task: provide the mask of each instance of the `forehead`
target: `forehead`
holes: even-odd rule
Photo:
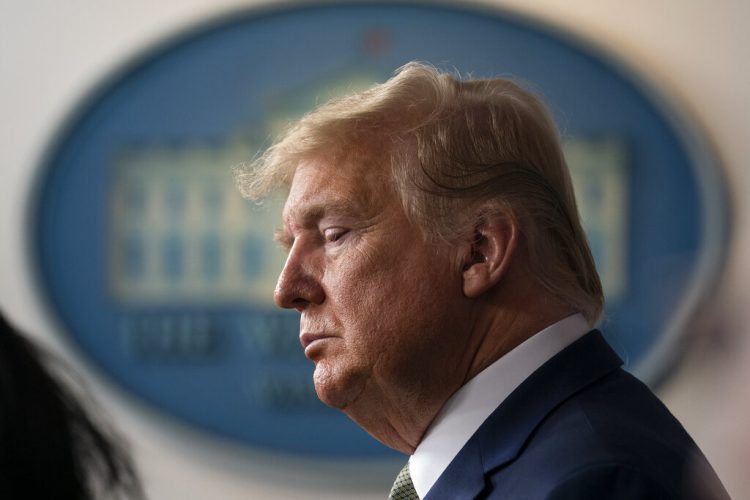
[[[374,166],[368,162],[351,159],[339,160],[323,157],[300,161],[295,171],[283,215],[285,221],[320,215],[328,211],[345,211],[365,215],[381,210],[387,205],[396,201],[395,192],[392,181],[388,178],[389,170],[379,166]]]

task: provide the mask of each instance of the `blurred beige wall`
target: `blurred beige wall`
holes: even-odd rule
[[[55,325],[43,312],[30,275],[25,250],[25,212],[35,169],[43,148],[74,104],[97,82],[133,54],[168,35],[227,10],[257,3],[226,0],[128,0],[103,2],[95,0],[42,1],[0,0],[0,169],[0,274],[4,285],[0,291],[0,306],[13,321],[62,353],[88,375],[96,393],[130,437],[151,498],[159,500],[219,498],[223,500],[254,498],[383,498],[388,486],[379,479],[365,482],[363,488],[346,464],[340,465],[351,480],[329,481],[332,466],[321,464],[314,466],[280,457],[249,453],[201,436],[161,418],[95,376],[89,365],[55,335]],[[619,56],[673,98],[691,115],[713,144],[729,178],[735,210],[734,231],[726,274],[715,300],[692,330],[697,339],[683,364],[662,389],[662,396],[704,449],[735,498],[750,498],[750,480],[744,470],[750,462],[750,389],[750,343],[747,293],[750,286],[750,209],[743,195],[750,192],[750,33],[746,26],[750,13],[750,3],[743,0],[534,0],[498,0],[482,2],[537,18],[591,40]],[[378,478],[387,477],[397,464],[372,464]],[[303,478],[287,472],[303,466],[310,471]]]

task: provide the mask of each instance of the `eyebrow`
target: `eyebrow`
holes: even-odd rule
[[[289,251],[293,243],[294,238],[283,228],[276,228],[274,231],[273,238],[285,251]]]
[[[361,203],[350,198],[343,198],[324,203],[318,203],[300,207],[292,211],[291,215],[299,219],[304,226],[318,221],[328,215],[353,216],[358,216],[364,214],[365,210],[365,206]]]
[[[286,216],[294,221],[302,227],[308,227],[316,224],[322,219],[327,216],[352,217],[364,217],[367,211],[366,206],[360,202],[350,199],[345,198],[338,200],[334,200],[330,202],[320,203],[297,207],[290,211]]]

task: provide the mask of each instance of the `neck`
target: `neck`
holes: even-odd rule
[[[519,286],[515,284],[512,288],[513,293],[506,292],[501,288],[478,299],[466,330],[457,333],[464,336],[464,345],[454,353],[459,356],[451,366],[444,366],[440,373],[433,373],[428,377],[410,377],[415,383],[396,392],[382,390],[378,384],[372,384],[354,404],[341,410],[377,439],[387,446],[406,454],[412,454],[422,439],[427,430],[446,402],[467,382],[497,360],[538,332],[575,312],[571,307],[553,299],[533,285]]]
[[[463,382],[464,384],[497,360],[540,331],[576,312],[573,308],[559,300],[550,297],[530,280],[525,287],[514,286],[512,294],[506,293],[502,288],[478,302],[474,332],[474,347]]]
[[[345,408],[344,412],[360,426],[376,439],[385,445],[404,454],[411,455],[421,441],[428,427],[444,403],[428,402],[420,402],[415,398],[400,399],[400,401],[392,401],[391,396],[382,394],[375,397],[376,401],[369,403],[365,401],[359,401],[357,407]],[[365,408],[380,408],[380,412],[366,411],[359,411]],[[404,405],[404,401],[408,401],[408,405]]]

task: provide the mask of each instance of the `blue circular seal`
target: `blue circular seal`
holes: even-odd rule
[[[684,323],[719,271],[726,242],[727,214],[720,175],[698,140],[648,88],[611,60],[586,45],[544,27],[495,12],[419,4],[359,4],[312,6],[250,12],[214,22],[161,46],[134,61],[92,93],[62,131],[44,161],[35,203],[32,240],[41,284],[49,304],[76,345],[118,385],[167,414],[219,436],[250,445],[305,455],[333,457],[376,457],[391,453],[341,414],[319,403],[312,387],[312,368],[299,347],[297,315],[275,309],[270,297],[284,257],[270,239],[279,217],[278,204],[262,209],[243,201],[233,185],[231,166],[252,159],[282,126],[328,98],[382,81],[407,61],[420,60],[475,76],[515,76],[531,82],[551,106],[562,133],[582,215],[604,285],[607,302],[604,331],[631,368],[652,382],[665,371]]]

